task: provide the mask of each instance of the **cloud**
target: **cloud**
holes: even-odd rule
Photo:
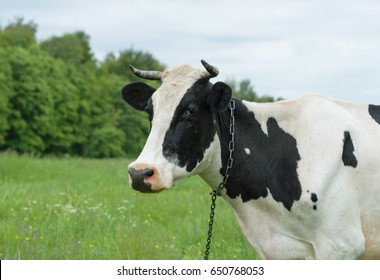
[[[200,66],[200,59],[205,59],[219,68],[221,80],[231,77],[239,80],[246,78],[250,79],[258,92],[287,98],[296,97],[312,92],[318,92],[332,97],[355,101],[380,104],[380,87],[379,83],[380,59],[380,16],[380,2],[373,0],[348,0],[343,2],[336,0],[305,1],[301,0],[270,0],[260,1],[238,0],[234,1],[222,0],[201,1],[149,0],[132,1],[118,0],[101,1],[77,0],[56,1],[52,0],[27,1],[23,0],[0,0],[2,9],[1,21],[3,26],[16,15],[23,15],[27,20],[32,19],[38,24],[38,36],[40,40],[67,32],[82,30],[90,35],[92,48],[98,58],[102,59],[109,52],[117,53],[129,47],[150,52],[170,68],[178,64],[187,63]]]

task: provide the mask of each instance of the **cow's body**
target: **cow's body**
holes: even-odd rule
[[[362,253],[364,246],[364,238],[362,224],[363,217],[369,217],[372,222],[380,221],[380,144],[380,125],[368,114],[368,105],[356,105],[335,101],[318,96],[307,96],[300,99],[267,104],[244,102],[236,107],[236,148],[234,166],[231,172],[232,182],[235,177],[239,178],[234,186],[228,185],[224,197],[231,206],[245,236],[262,258],[279,259],[308,258],[327,259],[356,258]],[[288,169],[291,164],[286,164],[285,169],[274,172],[275,168],[283,168],[280,157],[276,162],[269,163],[273,157],[271,153],[284,153],[283,157],[293,157],[298,150],[297,170]],[[252,175],[262,176],[265,189],[262,194],[250,194],[247,190],[254,187]],[[280,133],[267,126],[276,121],[279,129],[295,139],[296,147],[292,147],[292,142],[282,138]],[[284,188],[273,198],[271,189],[277,184]],[[347,142],[348,132],[352,140],[354,151],[350,151]],[[298,174],[300,189],[296,190],[293,176]],[[217,184],[207,174],[204,178],[212,185]],[[343,159],[344,148],[353,159]],[[265,142],[260,146],[250,139],[256,139]],[[291,155],[285,154],[288,149]],[[290,202],[294,202],[289,209]]]
[[[295,100],[261,104],[236,100],[235,119],[235,149],[233,154],[234,162],[226,186],[221,195],[231,207],[246,238],[262,259],[335,259],[380,258],[380,107],[347,103],[313,95]],[[202,71],[184,65],[161,76],[162,85],[153,96],[152,89],[144,105],[152,117],[152,130],[143,151],[137,160],[130,165],[131,183],[135,189],[146,192],[160,191],[191,175],[198,174],[214,189],[218,187],[224,173],[229,154],[228,148],[230,112],[226,108],[229,100],[228,91],[220,82],[212,86]],[[141,108],[127,95],[141,86],[134,85],[123,90],[124,98],[136,108]],[[226,96],[226,101],[219,96]]]

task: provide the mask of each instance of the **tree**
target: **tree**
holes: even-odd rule
[[[130,71],[129,64],[144,70],[164,70],[165,66],[149,53],[130,48],[117,55],[109,54],[102,63],[97,64],[90,47],[89,36],[82,32],[71,33],[52,37],[37,45],[35,35],[38,27],[32,22],[26,22],[21,17],[4,28],[0,28],[0,150],[10,149],[21,153],[63,155],[71,155],[89,157],[105,157],[136,156],[142,148],[151,129],[145,113],[136,111],[125,104],[120,93],[121,88],[128,83],[141,80]],[[229,81],[236,97],[249,100],[264,100],[257,96],[249,80],[239,82]],[[145,81],[154,87],[160,86],[158,81]]]
[[[14,94],[14,88],[12,68],[11,65],[7,59],[11,53],[10,49],[17,47],[20,48],[28,48],[36,45],[36,39],[35,35],[37,30],[37,26],[33,21],[25,22],[23,17],[17,18],[7,26],[4,29],[0,27],[0,97],[0,149],[5,147],[6,143],[6,136],[7,132],[10,127],[9,119],[14,113],[11,107],[10,100]]]
[[[82,66],[84,65],[88,66],[95,67],[95,61],[94,56],[91,50],[89,41],[90,37],[82,31],[77,32],[65,34],[62,36],[54,36],[51,38],[44,41],[40,44],[41,48],[54,58],[63,60],[64,62],[78,66]]]
[[[132,48],[120,52],[118,57],[113,54],[108,54],[105,59],[101,66],[101,71],[104,73],[112,73],[124,78],[126,82],[141,81],[141,79],[135,76],[130,70],[129,66],[132,65],[137,68],[144,70],[153,70],[162,71],[165,69],[165,65],[161,63],[151,54],[146,52],[140,51],[136,51]],[[158,87],[159,83],[154,81],[144,81],[153,86]]]
[[[119,89],[115,84],[116,81],[107,76],[99,76],[93,71],[78,71],[77,69],[68,77],[78,92],[80,98],[78,110],[78,135],[77,140],[73,148],[72,153],[89,157],[98,157],[121,156],[125,154],[122,148],[124,139],[120,137],[124,132],[119,129],[118,125],[121,113],[114,105],[114,99],[117,95],[120,99]],[[105,136],[108,131],[113,137]],[[102,143],[102,148],[96,145]]]
[[[129,66],[131,64],[138,68],[146,70],[156,70],[163,71],[166,67],[149,53],[140,51],[136,51],[132,48],[120,52],[118,57],[110,53],[100,67],[102,75],[103,76],[113,77],[117,85],[117,92],[113,93],[114,99],[113,103],[120,113],[119,123],[117,127],[124,132],[125,138],[123,145],[123,148],[127,155],[133,156],[137,155],[142,148],[149,133],[150,126],[145,114],[143,112],[139,112],[126,105],[122,99],[120,93],[121,88],[126,84],[135,81],[141,81],[141,79],[137,77],[130,71]],[[159,82],[155,81],[145,81],[150,85],[157,88],[159,86]]]
[[[8,119],[8,115],[10,114],[9,103],[8,101],[10,96],[13,94],[12,75],[10,66],[5,59],[1,59],[0,62],[0,149],[5,143],[5,138],[6,132],[9,128]],[[9,54],[5,50],[0,48],[0,57],[4,58]]]
[[[256,101],[257,99],[257,95],[253,88],[254,87],[250,84],[250,80],[246,79],[242,80],[243,81],[237,82],[232,79],[230,79],[225,82],[231,87],[233,94],[233,96],[236,98],[249,101]]]
[[[50,126],[49,121],[46,116],[51,108],[49,92],[47,90],[46,85],[41,74],[43,68],[39,67],[41,60],[29,55],[29,50],[20,48],[7,48],[8,52],[5,58],[7,59],[12,71],[13,85],[14,94],[9,99],[9,106],[12,112],[8,115],[9,129],[6,138],[8,147],[17,151],[30,153],[35,152],[43,152],[45,145],[42,136],[41,130],[46,131]]]
[[[233,97],[237,98],[238,99],[256,102],[272,102],[276,100],[272,97],[267,95],[259,97],[251,84],[251,81],[247,79],[243,79],[242,81],[238,82],[232,79],[228,79],[226,82],[231,88],[233,93]]]
[[[20,18],[15,18],[15,21],[11,23],[3,30],[0,29],[0,47],[20,47],[24,48],[29,47],[36,44],[36,39],[35,35],[37,30],[37,25],[32,21],[25,23],[23,17],[18,17]]]
[[[125,155],[125,153],[123,150],[123,144],[125,136],[122,131],[113,126],[106,126],[104,127],[100,127],[94,130],[91,134],[91,136],[88,141],[84,147],[84,156],[89,157],[101,158],[108,157],[119,157]]]

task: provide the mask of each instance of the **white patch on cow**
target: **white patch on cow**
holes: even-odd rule
[[[268,134],[267,127],[267,123],[268,117],[264,109],[263,111],[262,108],[263,103],[258,104],[260,103],[251,102],[243,100],[242,103],[247,107],[248,111],[254,112],[255,118],[260,124],[262,130],[267,136]]]
[[[205,154],[202,163],[202,167],[197,168],[200,176],[214,189],[218,187],[223,178],[220,172],[221,167],[222,169],[221,149],[219,137],[215,134],[214,139],[211,143],[209,148],[205,152]]]
[[[234,199],[229,198],[224,192],[223,196],[227,202],[232,208],[233,212],[244,235],[248,241],[255,249],[262,259],[282,259],[285,255],[290,259],[300,259],[304,258],[309,259],[313,259],[313,248],[311,244],[307,242],[301,237],[297,236],[299,232],[294,232],[293,228],[297,229],[299,225],[298,216],[293,213],[286,210],[281,203],[274,200],[269,190],[266,198],[261,197],[255,200],[243,202],[240,195]]]
[[[244,149],[245,153],[248,155],[252,154],[251,153],[250,149],[247,147],[245,148]]]

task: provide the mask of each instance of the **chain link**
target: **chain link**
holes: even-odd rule
[[[210,194],[211,196],[211,208],[209,220],[209,226],[207,239],[204,260],[208,260],[211,242],[214,220],[217,196],[221,195],[221,191],[225,186],[229,177],[229,174],[233,164],[233,154],[235,147],[235,119],[234,114],[235,106],[235,102],[232,98],[230,101],[230,126],[229,130],[231,137],[231,139],[228,146],[229,150],[229,158],[226,165],[226,169],[225,174],[217,189],[212,191]]]

